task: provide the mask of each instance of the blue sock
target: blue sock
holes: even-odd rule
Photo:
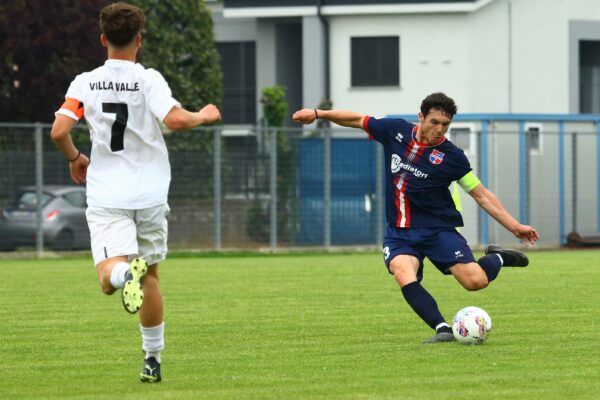
[[[488,254],[477,261],[486,274],[488,279],[488,282],[492,282],[498,275],[502,266],[502,259],[496,254]]]
[[[439,324],[446,323],[440,312],[437,304],[433,297],[421,286],[420,282],[416,281],[401,288],[402,293],[406,301],[423,321],[433,329],[435,329]]]

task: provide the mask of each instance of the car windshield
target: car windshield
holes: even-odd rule
[[[22,209],[29,209],[36,208],[37,202],[37,196],[36,192],[23,192],[17,204],[17,208]],[[53,197],[46,193],[42,193],[42,207],[49,203]]]

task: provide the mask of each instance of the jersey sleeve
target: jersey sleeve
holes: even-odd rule
[[[173,107],[181,107],[180,103],[172,97],[172,93],[166,81],[158,71],[149,68],[150,79],[146,81],[147,88],[146,91],[148,106],[155,117],[162,122]]]
[[[414,125],[413,125],[402,119],[386,118],[378,119],[368,116],[363,119],[363,128],[368,135],[370,139],[383,143],[387,142],[388,138],[396,136],[398,133],[405,134],[411,133]]]
[[[84,96],[82,89],[82,76],[78,75],[71,83],[65,97],[65,102],[61,106],[58,111],[55,112],[55,116],[61,114],[78,121],[84,116],[85,112],[83,100]]]
[[[468,159],[462,150],[457,149],[457,155],[451,169],[452,179],[454,181],[459,181],[459,185],[461,179],[466,177],[472,170],[470,163]],[[472,189],[466,190],[468,191],[472,190],[476,185],[470,188]],[[474,174],[472,175],[477,179]],[[469,182],[472,183],[472,181]]]

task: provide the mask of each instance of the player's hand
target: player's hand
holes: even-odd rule
[[[205,121],[204,124],[210,124],[215,123],[221,121],[221,116],[220,112],[217,107],[213,104],[209,104],[200,109],[199,112]]]
[[[316,119],[316,114],[314,109],[302,109],[294,113],[292,117],[294,121],[298,123],[309,124],[315,121]]]
[[[540,237],[539,233],[535,229],[530,226],[524,225],[520,225],[512,232],[516,237],[525,241],[529,245],[533,245]]]
[[[85,184],[86,182],[87,169],[90,162],[87,156],[80,154],[80,156],[74,161],[69,162],[70,173],[72,181],[77,184]]]

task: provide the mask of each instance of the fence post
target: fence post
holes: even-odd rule
[[[275,251],[277,247],[277,138],[277,128],[270,128],[269,131],[271,135],[270,168],[270,241],[270,246],[272,251]]]
[[[324,191],[323,198],[323,210],[324,232],[324,247],[328,250],[331,246],[331,133],[329,128],[324,128],[324,135],[323,158],[324,156],[323,169]]]
[[[35,169],[36,191],[36,225],[37,229],[36,240],[36,249],[37,257],[41,258],[43,255],[44,240],[43,235],[42,197],[43,179],[43,149],[42,126],[40,123],[36,123],[35,128]]]
[[[377,231],[376,238],[376,245],[381,248],[383,244],[384,216],[384,206],[385,208],[383,185],[384,174],[383,173],[385,167],[383,157],[383,147],[377,143],[376,146],[376,197],[377,200],[376,205],[376,227]]]
[[[558,149],[559,153],[558,175],[559,179],[558,191],[559,201],[559,244],[563,246],[566,242],[565,227],[565,210],[566,212],[565,201],[565,146],[565,126],[564,121],[560,121],[559,124]]]
[[[597,217],[596,226],[596,230],[600,232],[600,120],[595,120],[596,136],[596,211]]]
[[[221,166],[222,162],[221,157],[221,128],[217,127],[214,130],[214,219],[215,217],[214,226],[214,246],[216,250],[221,250],[222,244],[221,214],[222,214],[221,206],[222,198],[222,191]]]
[[[529,150],[527,146],[525,128],[525,122],[522,120],[519,121],[519,221],[523,224],[528,224],[527,206],[528,204],[527,195],[527,191],[528,161],[527,154]]]
[[[576,232],[578,231],[577,214],[577,180],[578,176],[577,165],[577,132],[573,132],[571,138],[571,149],[572,179],[571,183],[572,199],[571,207],[572,215],[572,231]]]

